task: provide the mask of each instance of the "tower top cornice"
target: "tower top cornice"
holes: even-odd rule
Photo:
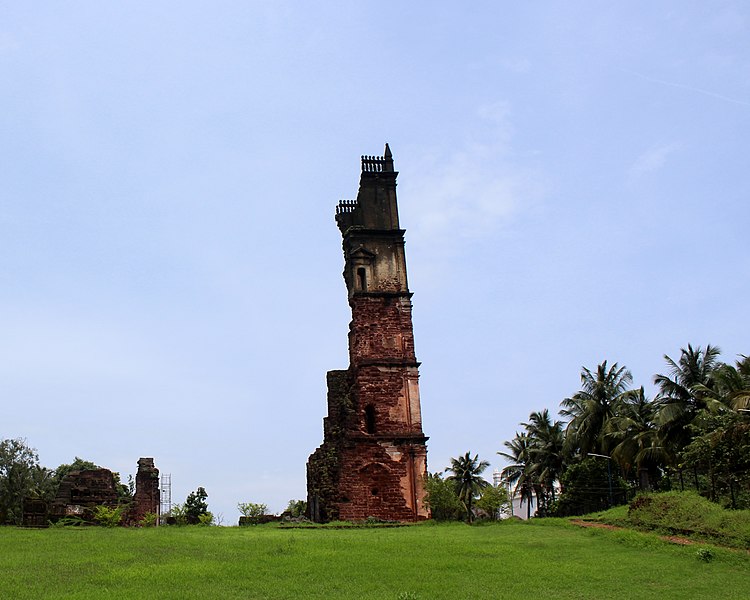
[[[336,221],[343,234],[353,228],[362,228],[370,230],[399,230],[398,211],[396,201],[396,179],[399,173],[394,170],[393,154],[386,142],[383,156],[377,156],[365,155],[361,156],[361,170],[358,194],[356,200],[341,200],[336,208]]]
[[[386,142],[383,156],[369,156],[365,155],[361,156],[361,173],[394,173],[394,163],[392,153],[388,144]]]

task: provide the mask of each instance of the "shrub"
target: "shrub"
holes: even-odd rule
[[[205,526],[209,526],[214,524],[214,515],[210,512],[206,512],[206,513],[199,515],[198,519],[199,523],[197,524]]]
[[[104,527],[117,527],[121,522],[123,517],[124,509],[123,507],[110,507],[103,505],[95,507],[93,511],[93,518],[95,522]]]
[[[72,527],[83,526],[87,525],[86,521],[82,518],[77,516],[68,516],[61,518],[54,522],[50,522],[50,526],[57,528]]]
[[[307,502],[303,500],[290,500],[284,513],[288,513],[290,517],[296,518],[301,517],[305,515],[307,511]]]
[[[158,520],[158,516],[154,513],[148,512],[142,518],[139,523],[140,526],[145,527],[153,527],[157,525]]]
[[[185,506],[178,503],[174,503],[168,515],[167,521],[169,524],[180,525],[186,525],[188,524],[186,511]]]
[[[247,502],[249,503],[238,503],[237,507],[243,517],[251,519],[256,519],[266,514],[268,509],[267,504]]]
[[[700,560],[704,562],[710,562],[714,557],[713,551],[707,548],[699,548],[696,553],[696,557]]]

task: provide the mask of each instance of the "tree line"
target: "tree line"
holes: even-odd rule
[[[594,369],[582,368],[580,390],[560,403],[559,420],[553,420],[548,409],[532,413],[512,439],[504,442],[505,451],[497,453],[510,463],[502,471],[502,478],[526,506],[530,517],[533,504],[537,516],[564,516],[591,512],[624,502],[638,490],[647,491],[695,489],[710,499],[732,508],[750,508],[750,358],[743,355],[733,364],[720,362],[720,348],[708,345],[704,348],[687,345],[676,361],[665,354],[666,373],[653,376],[658,392],[653,399],[647,398],[643,387],[632,388],[632,375],[626,367],[604,361]]]

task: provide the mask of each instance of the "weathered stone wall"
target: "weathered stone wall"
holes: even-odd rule
[[[43,528],[48,527],[48,503],[44,500],[33,498],[24,498],[23,503],[22,525],[25,527]]]
[[[338,505],[339,517],[344,520],[358,521],[373,518],[384,520],[412,521],[427,516],[423,503],[422,483],[413,475],[424,473],[426,466],[426,450],[421,440],[415,440],[416,444],[394,440],[358,439],[355,448],[346,448],[342,454],[342,466],[339,486],[341,495]]]
[[[93,510],[98,505],[113,507],[118,506],[118,500],[113,473],[107,469],[91,469],[93,470],[73,471],[67,474],[61,482],[55,499],[51,504],[49,510],[50,520],[54,521],[67,516],[77,516],[89,520]]]
[[[407,292],[397,294],[357,294],[350,301],[352,312],[352,320],[350,324],[349,341],[350,364],[356,366],[374,361],[381,363],[400,361],[416,365],[411,313],[412,309],[411,301]]]

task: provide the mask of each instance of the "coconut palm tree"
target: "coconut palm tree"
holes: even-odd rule
[[[457,495],[464,505],[467,513],[467,520],[470,524],[473,520],[472,504],[475,497],[489,483],[481,477],[481,473],[489,466],[489,462],[485,461],[480,461],[478,454],[472,458],[469,451],[458,458],[451,458],[451,466],[445,469],[452,474],[445,479],[453,482],[455,486]]]
[[[529,451],[531,441],[528,435],[516,432],[515,437],[511,440],[503,443],[511,451],[507,453],[503,452],[496,453],[511,463],[502,470],[501,475],[502,479],[513,488],[513,495],[519,495],[522,504],[527,502],[527,518],[530,518],[534,494],[534,479],[531,467],[532,463]]]
[[[632,375],[624,366],[620,368],[616,362],[609,369],[606,361],[597,366],[596,374],[584,367],[581,373],[581,390],[569,398],[563,400],[560,415],[569,419],[566,431],[566,440],[569,452],[579,451],[584,457],[590,452],[608,453],[602,433],[608,420],[616,414],[619,406],[632,392],[628,387],[632,381]]]
[[[689,344],[687,349],[682,348],[680,358],[676,362],[666,354],[664,358],[669,368],[669,374],[657,374],[654,378],[654,382],[660,389],[657,401],[659,405],[658,418],[660,434],[667,444],[675,448],[681,448],[689,442],[690,436],[688,426],[702,408],[719,408],[713,393],[716,388],[715,376],[719,365],[720,348],[708,344],[704,350],[699,346],[694,348]]]
[[[651,489],[651,483],[659,474],[659,467],[669,463],[672,457],[668,454],[658,435],[658,429],[655,423],[657,404],[649,401],[642,388],[624,398],[616,415],[607,422],[604,429],[604,438],[607,446],[612,447],[611,456],[618,464],[626,476],[638,477],[639,488],[646,490]]]
[[[544,505],[550,499],[553,503],[556,497],[555,484],[560,478],[565,464],[563,423],[559,421],[552,422],[548,409],[538,412],[532,412],[529,417],[529,423],[521,423],[526,430],[529,441],[528,451],[530,462],[530,471],[535,482],[542,492],[540,500],[544,499]]]
[[[713,372],[712,382],[715,385],[711,388],[702,384],[696,384],[693,388],[694,393],[700,397],[702,401],[706,403],[707,408],[716,410],[716,403],[720,403],[729,408],[742,411],[750,409],[750,358],[741,354],[741,360],[737,361],[735,366],[720,364]]]

